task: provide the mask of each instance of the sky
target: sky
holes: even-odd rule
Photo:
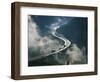
[[[29,15],[28,17],[29,21],[28,19],[29,24],[28,22],[29,35],[28,39],[29,55],[29,61],[39,59],[43,57],[40,57],[46,54],[50,54],[52,50],[57,50],[57,48],[61,49],[62,47],[61,40],[59,43],[59,40],[54,38],[54,35],[52,38],[52,31],[54,31],[56,26],[60,28],[56,30],[58,34],[60,34],[62,38],[63,37],[69,40],[72,44],[70,48],[66,50],[67,51],[63,53],[61,52],[63,55],[60,56],[55,58],[56,57],[50,58],[53,56],[49,57],[49,59],[51,58],[52,60],[52,62],[54,58],[54,62],[51,63],[50,61],[49,64],[52,63],[50,64],[55,64],[56,61],[56,64],[63,64],[67,63],[64,61],[66,61],[65,56],[67,54],[69,58],[68,61],[70,58],[70,64],[72,64],[74,62],[78,61],[82,61],[87,59],[84,56],[88,57],[87,56],[87,46],[88,48],[87,43],[88,45],[87,37],[88,39],[87,35],[88,33],[87,26],[87,22],[88,24],[87,18],[83,17],[73,17],[65,16],[67,17],[61,16],[47,16],[33,15]],[[38,60],[44,62],[44,58],[43,60]],[[39,62],[40,65],[41,62]],[[61,59],[62,57],[62,61]],[[44,63],[42,64],[44,65]],[[33,63],[32,64],[33,66]]]
[[[30,16],[32,17],[32,20],[38,24],[38,28],[40,29],[39,32],[40,30],[40,35],[45,35],[51,31],[55,26],[60,26],[61,28],[60,27],[59,32],[65,36],[67,38],[73,42],[78,44],[80,47],[88,45],[87,44],[87,18],[83,17],[85,18],[79,17],[71,17],[67,16],[69,17],[65,16],[67,17],[61,16],[41,16],[37,15],[39,16],[34,15]]]

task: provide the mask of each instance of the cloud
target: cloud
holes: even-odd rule
[[[30,55],[34,57],[35,60],[35,56],[37,56],[49,54],[53,51],[51,50],[55,50],[58,49],[62,47],[62,44],[56,39],[54,39],[56,38],[51,35],[51,37],[46,35],[45,36],[41,36],[40,37],[39,32],[38,28],[37,30],[38,26],[35,21],[30,17],[32,16],[29,16],[28,19],[28,27],[29,31],[28,34],[29,32],[28,39],[28,47],[30,50],[29,51],[33,53],[31,54]],[[37,53],[41,53],[37,55],[34,54],[35,52]]]
[[[29,54],[29,60],[31,60],[31,58],[35,60],[40,57],[42,58],[41,54],[42,55],[50,54],[52,51],[56,51],[62,48],[63,46],[63,45],[60,40],[56,39],[55,38],[55,37],[51,35],[52,36],[46,36],[48,35],[43,36],[39,35],[39,30],[36,28],[38,28],[38,24],[30,17],[32,16],[28,16],[28,29],[29,27],[28,31],[29,29],[28,42],[28,47],[30,52],[31,52],[33,53]],[[60,54],[55,54],[54,59],[57,63],[58,61],[58,64],[69,64],[82,63],[86,63],[86,55],[85,57],[86,53],[85,48],[84,46],[81,50],[77,45],[78,44],[72,44],[72,46],[67,49],[65,53],[60,52]],[[50,25],[49,28],[53,28],[55,27],[60,26],[60,25],[62,21],[61,20],[63,19],[58,19],[58,22],[55,22]],[[57,55],[63,55],[62,57]],[[65,24],[64,22],[63,24]]]
[[[72,44],[72,46],[68,49],[66,51],[66,55],[68,56],[68,60],[69,64],[80,63],[86,63],[86,56],[85,51],[86,53],[85,48],[84,46],[81,50],[77,45],[78,44]]]
[[[48,28],[52,29],[57,26],[62,26],[60,25],[64,24],[64,22],[67,22],[62,20],[64,19],[57,17],[55,22],[51,23],[49,27],[48,25]]]
[[[78,44],[72,44],[71,47],[67,48],[68,49],[64,52],[60,52],[54,55],[54,58],[57,63],[58,61],[58,64],[73,65],[71,64],[86,64],[87,63],[86,56],[86,51],[84,46],[81,50],[77,45]]]
[[[38,25],[32,20],[31,16],[28,16],[28,32],[29,30],[28,34],[29,32],[28,37],[28,46],[29,48],[32,47],[38,46],[35,44],[37,44],[37,40],[41,37],[40,36],[38,33],[38,28],[37,30]]]

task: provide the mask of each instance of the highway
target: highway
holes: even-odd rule
[[[58,34],[57,31],[57,30],[61,27],[58,26],[54,27],[54,28],[51,33],[52,35],[53,36],[63,41],[64,43],[63,48],[60,49],[54,52],[52,52],[48,54],[44,54],[37,57],[31,58],[30,61],[32,61],[46,57],[51,55],[56,54],[64,50],[70,46],[71,44],[71,42],[67,39],[63,37],[59,36],[61,34],[58,35],[56,34]]]

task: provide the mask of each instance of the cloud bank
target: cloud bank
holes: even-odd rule
[[[49,54],[53,51],[61,49],[63,47],[61,42],[53,37],[51,36],[43,36],[39,35],[38,24],[30,17],[32,16],[28,16],[28,32],[29,30],[28,38],[28,42],[29,54],[30,52],[29,56],[29,60],[32,60],[33,58],[35,59],[36,57],[36,59],[40,56],[42,55]],[[65,52],[61,52],[57,54],[54,55],[52,60],[54,60],[58,63],[56,64],[83,64],[81,63],[85,64],[87,63],[86,58],[85,48],[84,46],[81,50],[77,45],[78,44],[72,43],[71,47],[68,48],[68,50],[67,48]],[[67,22],[71,20],[65,21],[65,19],[62,20],[61,18],[58,18],[58,21],[51,24],[48,28],[55,29],[53,28],[59,26],[69,23]],[[50,61],[48,61],[49,64]],[[49,60],[49,58],[47,59]],[[62,56],[59,56],[60,55]]]
[[[39,33],[38,28],[37,30],[38,26],[34,21],[34,19],[33,21],[30,15],[28,18],[28,26],[29,30],[28,41],[28,45],[29,51],[32,53],[28,55],[31,55],[28,57],[31,57],[29,58],[34,57],[35,60],[35,56],[37,59],[37,56],[48,54],[49,54],[54,50],[56,50],[62,47],[62,44],[56,39],[53,38],[55,37],[49,36],[45,35],[47,36],[40,36]],[[38,55],[33,54],[35,53]]]

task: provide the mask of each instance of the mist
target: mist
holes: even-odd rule
[[[57,36],[58,34],[58,37],[62,37],[64,41],[65,40],[66,40],[66,47],[67,45],[66,49],[62,50],[62,51],[59,50],[64,48],[64,42],[63,43],[60,39],[62,38],[58,38],[52,35],[53,32],[57,31],[57,29],[61,28],[61,26],[69,23],[72,19],[68,19],[66,22],[65,19],[58,18],[57,21],[52,23],[48,26],[46,27],[50,29],[49,33],[52,33],[48,36],[49,35],[41,36],[39,32],[40,32],[38,28],[40,28],[39,26],[34,20],[31,16],[28,16],[28,32],[29,30],[28,34],[29,32],[28,37],[28,60],[31,61],[40,61],[41,59],[41,63],[43,60],[43,62],[45,61],[49,66],[49,64],[53,64],[53,61],[56,62],[57,65],[66,65],[81,64],[85,64],[87,63],[86,52],[86,48],[83,46],[82,48],[78,47],[79,46],[75,43],[70,42],[68,39],[63,36],[63,34],[56,33]],[[56,52],[56,51],[60,51],[61,52],[58,52],[59,53],[51,54],[52,53]]]

